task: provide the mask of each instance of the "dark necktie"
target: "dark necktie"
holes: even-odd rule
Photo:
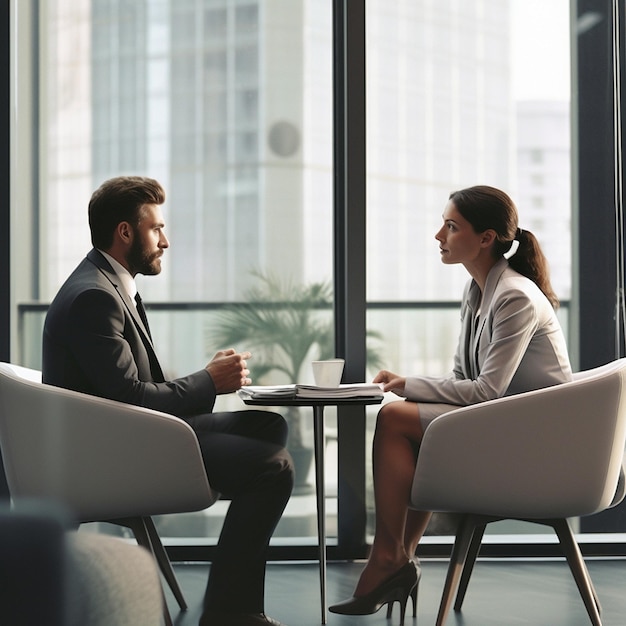
[[[141,298],[138,292],[135,295],[136,307],[140,317],[148,334],[151,340],[151,335],[147,317],[145,309]]]

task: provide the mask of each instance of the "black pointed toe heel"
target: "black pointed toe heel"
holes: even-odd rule
[[[414,561],[410,561],[369,593],[358,597],[354,596],[344,601],[329,607],[330,612],[347,615],[366,615],[375,613],[386,604],[391,607],[395,601],[400,603],[401,618],[400,626],[404,624],[405,611],[409,596],[413,598],[415,611],[417,593],[416,589],[419,578],[418,570]]]
[[[417,582],[411,591],[410,596],[412,601],[413,611],[413,617],[415,618],[417,615],[416,606],[417,608],[417,600],[419,584],[419,578]],[[386,619],[390,619],[392,615],[393,602],[389,602],[387,605],[387,610]],[[401,619],[400,626],[402,626],[404,619],[402,616]]]
[[[419,585],[421,577],[421,566],[419,558],[415,557],[411,559],[415,566],[417,573],[417,580],[415,585],[411,591],[410,596],[412,601],[413,609],[413,617],[415,618],[417,615],[416,608],[417,610],[417,600]],[[392,614],[393,602],[387,603],[387,611],[386,618],[390,619]]]

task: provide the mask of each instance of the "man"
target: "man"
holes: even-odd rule
[[[124,176],[105,181],[93,194],[89,204],[89,222],[93,248],[61,287],[48,312],[43,332],[43,379],[46,383],[174,414],[188,422],[197,434],[209,481],[216,490],[232,500],[224,522],[206,591],[201,626],[235,626],[280,625],[264,614],[264,584],[267,547],[293,488],[293,463],[286,449],[287,426],[281,415],[262,411],[212,413],[217,394],[230,393],[249,383],[247,364],[250,353],[221,350],[202,370],[175,380],[166,380],[154,350],[141,302],[136,300],[135,275],[155,275],[161,272],[161,258],[168,245],[160,206],[166,199],[160,183],[144,177]]]

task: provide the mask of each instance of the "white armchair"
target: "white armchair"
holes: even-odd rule
[[[40,372],[7,363],[0,363],[0,446],[12,499],[45,499],[60,502],[71,514],[75,522],[108,521],[126,526],[132,530],[138,542],[152,552],[181,609],[186,609],[185,601],[152,520],[152,516],[201,510],[213,504],[219,496],[209,485],[196,436],[189,425],[172,415],[42,384]],[[164,605],[166,623],[171,623],[169,613]]]
[[[622,467],[626,437],[626,359],[622,359],[577,375],[572,382],[457,409],[438,417],[427,429],[419,451],[411,498],[411,507],[420,510],[462,513],[436,623],[444,625],[457,586],[456,611],[460,610],[486,525],[502,519],[519,519],[552,526],[555,530],[593,624],[600,625],[600,606],[579,548],[566,518],[594,514],[618,503],[624,498],[624,473]]]

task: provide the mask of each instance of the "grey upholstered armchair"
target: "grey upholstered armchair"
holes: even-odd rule
[[[486,525],[502,519],[519,519],[551,526],[555,530],[593,624],[600,625],[600,605],[582,556],[567,519],[597,513],[620,502],[624,496],[623,463],[626,434],[626,358],[577,374],[572,382],[458,409],[439,416],[427,429],[419,452],[410,505],[416,510],[462,513],[437,619],[437,625],[444,625],[454,592],[458,586],[455,610],[460,610]]]

